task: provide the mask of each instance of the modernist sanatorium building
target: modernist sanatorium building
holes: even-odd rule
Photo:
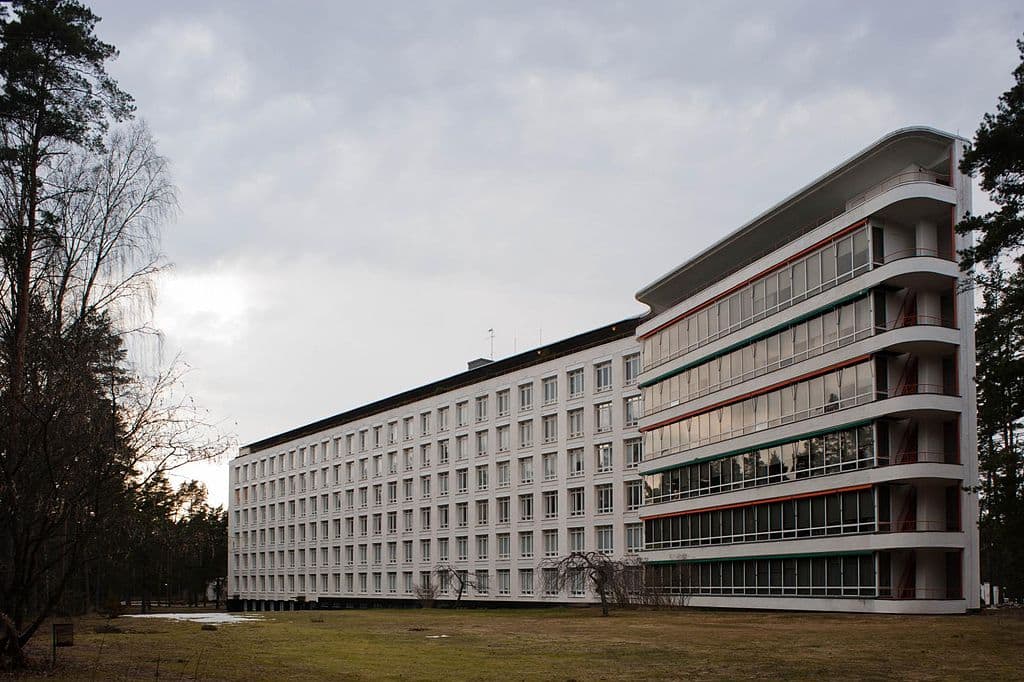
[[[647,316],[614,324],[498,361],[478,363],[463,373],[246,446],[231,464],[229,595],[243,608],[288,608],[300,601],[325,606],[413,599],[417,586],[433,579],[443,600],[454,596],[452,580],[433,572],[440,563],[474,578],[465,599],[498,603],[588,602],[595,599],[582,582],[556,593],[541,562],[580,549],[642,556],[648,585],[701,606],[910,613],[955,613],[978,607],[977,468],[972,295],[961,288],[955,253],[964,243],[952,228],[970,207],[970,180],[957,171],[964,141],[933,129],[911,127],[888,135],[644,289],[636,296],[652,310]]]

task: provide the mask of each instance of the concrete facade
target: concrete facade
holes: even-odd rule
[[[972,295],[962,287],[955,252],[967,243],[952,227],[970,210],[970,180],[957,171],[964,140],[929,128],[894,131],[636,294],[651,312],[493,363],[475,362],[469,371],[243,447],[231,466],[228,595],[245,609],[411,602],[439,564],[467,574],[477,583],[463,599],[491,603],[594,602],[587,590],[548,593],[541,562],[579,549],[643,556],[649,585],[699,606],[903,613],[957,613],[979,607],[976,411]],[[454,586],[446,579],[437,598],[454,599]]]
[[[645,556],[664,591],[689,595],[689,603],[702,606],[908,613],[956,613],[978,607],[977,461],[972,294],[963,288],[955,253],[968,243],[952,229],[970,208],[969,179],[957,171],[964,140],[932,129],[914,128],[893,132],[637,294],[656,313],[637,328],[643,349],[645,463]]]

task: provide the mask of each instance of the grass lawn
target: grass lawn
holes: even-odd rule
[[[164,620],[83,618],[76,622],[75,647],[58,649],[58,668],[53,676],[42,673],[49,654],[49,630],[42,631],[29,647],[39,679],[290,680],[390,679],[395,680],[497,680],[544,679],[567,680],[715,678],[788,678],[1021,679],[1024,675],[1024,615],[1021,611],[969,616],[921,617],[829,615],[786,613],[697,611],[619,612],[603,619],[597,609],[538,610],[365,610],[262,613],[263,621],[218,626],[216,631],[203,631],[198,623]],[[108,624],[122,632],[100,632]]]

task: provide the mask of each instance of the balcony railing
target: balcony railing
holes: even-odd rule
[[[928,170],[918,170],[901,173],[891,177],[871,187],[847,201],[846,210],[850,210],[885,192],[901,185],[916,182],[930,182],[949,186],[949,176],[943,175]]]

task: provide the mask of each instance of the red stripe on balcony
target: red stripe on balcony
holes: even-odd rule
[[[680,314],[652,330],[637,337],[642,340],[650,337],[659,332],[729,296],[759,278],[781,269],[786,266],[831,242],[841,238],[861,227],[867,223],[865,218],[833,234],[810,246],[781,262],[769,267],[703,303]]]
[[[810,498],[839,493],[859,491],[871,488],[874,484],[862,484],[860,485],[843,487],[825,490],[821,490],[805,493],[769,498],[730,504],[718,505],[680,512],[675,512],[639,517],[642,521],[690,515],[697,513],[747,507],[783,501]]]
[[[656,423],[639,429],[640,432],[646,432],[704,413],[779,389],[783,387],[818,377],[843,368],[863,362],[871,358],[871,354],[866,354],[787,380],[776,383],[755,391],[749,392],[736,397]]]

